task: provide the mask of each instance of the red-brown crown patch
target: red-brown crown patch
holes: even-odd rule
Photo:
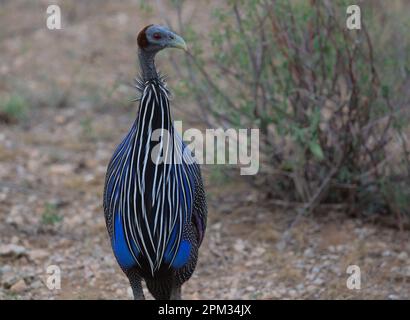
[[[140,48],[144,48],[148,46],[148,40],[146,36],[146,29],[153,25],[151,24],[149,25],[148,25],[141,30],[138,35],[137,40],[138,45]]]

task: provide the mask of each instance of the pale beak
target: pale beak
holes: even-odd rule
[[[187,51],[187,46],[183,38],[175,34],[173,34],[174,39],[170,41],[170,42],[168,46],[170,47],[182,49],[185,51]]]

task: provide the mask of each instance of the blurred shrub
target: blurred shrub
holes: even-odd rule
[[[54,225],[62,221],[64,219],[58,213],[57,206],[54,204],[50,203],[46,203],[42,214],[42,218],[41,220],[42,224],[47,225]]]
[[[17,94],[13,94],[6,98],[0,98],[0,122],[11,123],[15,123],[21,120],[26,116],[27,110],[27,103],[23,96]]]
[[[346,15],[347,1],[275,1],[253,0],[249,1],[228,1],[214,11],[214,23],[210,34],[212,47],[206,46],[191,25],[184,25],[179,18],[179,27],[190,45],[191,53],[187,58],[187,72],[186,93],[192,96],[200,107],[202,120],[212,127],[260,128],[262,168],[260,173],[251,179],[251,183],[261,188],[273,203],[298,206],[308,213],[322,204],[333,205],[349,212],[379,212],[394,213],[399,217],[410,208],[410,155],[405,132],[408,126],[403,109],[410,100],[398,99],[405,82],[409,77],[408,59],[388,68],[380,63],[390,59],[382,46],[375,48],[368,30],[368,24],[382,23],[364,15],[360,32],[346,29]],[[402,79],[392,78],[391,72],[401,67]],[[185,1],[174,1],[175,8],[181,12]]]

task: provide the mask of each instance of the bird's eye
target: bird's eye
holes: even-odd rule
[[[153,36],[154,39],[161,39],[161,37],[162,37],[160,33],[154,33]]]

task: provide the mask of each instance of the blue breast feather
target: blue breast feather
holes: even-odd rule
[[[117,210],[114,215],[114,223],[113,227],[114,235],[112,239],[112,247],[116,258],[121,267],[125,269],[131,268],[137,265],[136,259],[139,259],[141,253],[130,238],[130,244],[127,243],[126,232],[124,229],[123,220],[119,207]],[[177,231],[179,226],[177,223],[173,229],[169,240],[164,252],[163,261],[172,267],[177,269],[183,267],[188,261],[190,256],[192,245],[188,240],[182,239],[181,240],[178,247],[175,246],[177,239]],[[190,221],[190,217],[193,199],[187,191],[189,187],[187,179],[182,174],[182,183],[178,192],[180,203],[184,202],[183,196],[185,193],[186,201],[188,206],[187,211],[189,213],[189,217],[188,221]],[[118,184],[114,191],[114,189],[112,184],[107,185],[108,189],[107,195],[111,195],[113,191],[116,195],[117,198],[120,188]],[[188,176],[190,186],[195,185],[192,177]],[[184,150],[185,146],[181,138],[182,148]],[[124,176],[121,177],[121,182],[125,182],[123,180]],[[185,163],[183,166],[191,166]],[[129,136],[126,139],[128,143],[129,141]],[[130,251],[130,245],[132,251]]]
[[[114,235],[112,243],[113,250],[119,264],[122,268],[127,269],[134,267],[136,264],[134,257],[130,251],[127,244],[124,231],[124,227],[122,223],[120,214],[116,214],[114,226]],[[171,265],[172,267],[177,269],[182,267],[188,262],[189,256],[191,252],[191,244],[186,240],[182,240],[179,245],[178,252],[176,255],[174,260]],[[172,235],[165,252],[164,259],[165,263],[170,263],[172,256],[173,251],[171,249],[176,239],[176,229],[174,229]],[[131,243],[134,251],[134,255],[138,258],[139,253],[136,247]]]
[[[115,256],[118,262],[122,268],[127,269],[134,267],[136,263],[134,258],[128,247],[126,240],[122,222],[121,219],[120,214],[116,214],[114,225],[115,235],[113,238],[112,245]],[[180,268],[184,266],[188,261],[190,255],[191,247],[190,242],[186,240],[182,240],[179,246],[178,251],[171,265],[174,268]],[[176,240],[176,227],[172,234],[166,250],[164,256],[164,261],[169,264],[173,255],[172,247]],[[134,254],[138,259],[139,252],[135,246],[131,241],[131,245],[133,245]]]
[[[135,260],[133,256],[128,247],[122,222],[120,213],[119,212],[115,215],[114,228],[114,236],[112,240],[112,245],[114,253],[118,262],[122,268],[127,269],[133,267],[135,264]],[[130,244],[133,245],[134,254],[138,257],[138,251],[134,244],[132,243]]]

